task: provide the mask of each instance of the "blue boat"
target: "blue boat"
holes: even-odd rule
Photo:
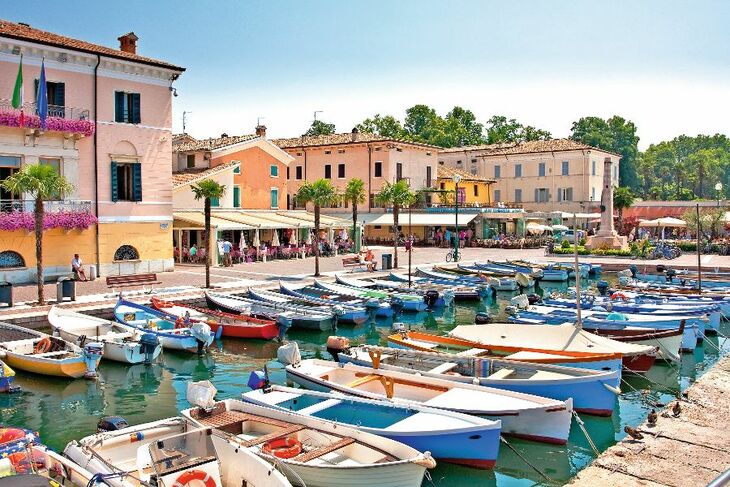
[[[336,422],[403,443],[419,451],[429,451],[435,459],[479,468],[488,469],[494,466],[499,450],[501,422],[414,404],[401,404],[392,401],[360,398],[334,393],[307,391],[275,385],[264,390],[258,389],[242,394],[242,401]]]
[[[327,283],[317,280],[314,281],[315,286],[333,293],[353,296],[361,298],[372,298],[386,300],[394,307],[409,312],[417,312],[428,310],[428,305],[425,301],[423,296],[405,293],[386,293],[382,291],[362,289],[339,284]]]
[[[174,350],[200,353],[212,343],[215,337],[206,323],[191,321],[181,323],[176,317],[149,307],[120,299],[114,309],[115,319],[121,324],[140,331],[156,335],[163,348]]]
[[[316,305],[333,306],[344,306],[346,311],[339,319],[344,320],[346,316],[359,317],[363,312],[366,320],[368,319],[372,309],[374,316],[381,317],[392,317],[394,313],[393,309],[388,302],[372,299],[359,298],[354,296],[332,293],[316,286],[293,286],[280,283],[280,292],[285,295],[294,297]]]

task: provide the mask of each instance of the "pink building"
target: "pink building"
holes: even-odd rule
[[[173,268],[172,239],[171,129],[173,84],[185,68],[137,54],[137,37],[131,32],[119,38],[119,48],[109,48],[37,29],[26,25],[0,20],[0,180],[9,176],[23,165],[41,162],[55,166],[74,186],[73,192],[62,201],[47,202],[49,212],[70,215],[86,222],[47,229],[44,259],[49,275],[68,273],[73,252],[80,253],[85,263],[97,265],[101,275],[164,271]],[[0,229],[0,280],[29,281],[35,264],[33,235],[24,228],[8,230],[9,224]],[[45,62],[49,110],[47,128],[41,131],[36,115],[35,99],[42,58]],[[23,196],[0,192],[1,218],[18,220],[31,206]],[[24,126],[19,126],[20,111],[10,105],[21,56],[24,82]],[[88,225],[87,213],[94,215],[99,222]]]

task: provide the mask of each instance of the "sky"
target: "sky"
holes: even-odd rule
[[[128,0],[121,2],[34,0],[0,0],[0,17],[111,47],[118,46],[117,37],[131,30],[139,36],[138,53],[184,66],[187,70],[176,83],[179,96],[174,99],[173,131],[182,132],[182,113],[187,110],[187,132],[196,137],[252,133],[258,119],[268,127],[268,137],[292,137],[305,133],[315,114],[344,133],[369,116],[391,114],[402,120],[408,107],[420,103],[432,106],[443,116],[456,104],[472,110],[482,124],[496,113],[550,131],[554,137],[568,137],[572,123],[582,116],[622,116],[637,124],[641,147],[680,135],[730,133],[730,1],[621,0],[601,1],[525,0],[479,1],[439,0],[242,1]]]

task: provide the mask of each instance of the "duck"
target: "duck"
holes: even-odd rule
[[[656,425],[658,417],[657,413],[653,408],[648,415],[647,420],[648,426],[652,426]]]
[[[672,413],[674,417],[678,417],[681,413],[681,407],[679,401],[676,401],[672,407]]]
[[[632,438],[636,440],[640,440],[644,438],[642,433],[636,429],[631,427],[627,425],[627,426],[624,427],[624,432],[625,432]]]

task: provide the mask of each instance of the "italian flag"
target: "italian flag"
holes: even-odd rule
[[[21,55],[20,62],[15,84],[12,99],[12,107],[20,110],[20,119],[19,121],[20,127],[24,127],[24,114],[23,110],[24,98],[23,82],[22,61],[22,53]]]

